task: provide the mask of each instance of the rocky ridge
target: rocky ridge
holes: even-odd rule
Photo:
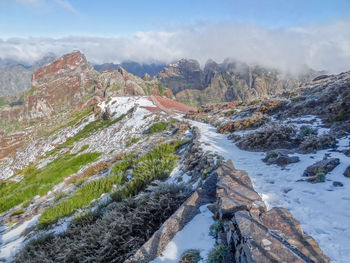
[[[175,95],[177,99],[186,104],[197,106],[201,106],[212,103],[217,103],[235,101],[251,102],[257,99],[273,97],[286,91],[290,91],[298,87],[301,83],[311,80],[319,75],[324,74],[324,72],[317,72],[307,68],[303,72],[303,74],[295,75],[285,75],[274,69],[270,69],[259,66],[250,66],[244,63],[233,61],[226,59],[223,63],[219,64],[212,60],[207,61],[203,69],[200,68],[200,64],[195,60],[182,59],[176,63],[171,64],[157,75],[157,79],[165,86],[171,89]]]

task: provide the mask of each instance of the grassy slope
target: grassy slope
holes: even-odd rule
[[[69,154],[61,156],[56,159],[43,168],[41,169],[36,169],[33,165],[29,166],[23,171],[24,179],[18,183],[9,181],[0,184],[0,213],[4,212],[17,205],[25,201],[30,200],[37,195],[44,195],[55,185],[61,182],[66,177],[78,171],[83,166],[96,160],[100,155],[100,153],[92,152],[76,156],[76,154]]]
[[[97,180],[89,182],[81,187],[78,191],[74,193],[72,197],[63,201],[56,206],[50,207],[43,212],[40,218],[40,226],[44,227],[55,222],[60,218],[70,214],[78,209],[90,204],[92,200],[100,197],[104,193],[110,192],[115,184],[119,189],[112,194],[113,200],[120,200],[136,194],[151,182],[156,179],[163,179],[167,177],[176,164],[177,156],[172,153],[180,143],[176,142],[171,144],[163,144],[156,147],[153,150],[137,159],[132,155],[127,156],[113,167],[111,176]],[[131,180],[127,181],[127,169],[133,169]]]

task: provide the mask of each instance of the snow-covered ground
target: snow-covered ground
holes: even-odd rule
[[[343,172],[350,163],[350,158],[341,153],[325,150],[319,151],[315,154],[294,154],[300,158],[300,162],[288,165],[285,169],[274,165],[267,166],[261,159],[265,157],[264,152],[250,152],[241,150],[231,141],[227,139],[227,135],[217,133],[215,128],[207,124],[192,121],[193,125],[197,126],[201,132],[200,140],[204,151],[210,151],[215,152],[223,156],[226,160],[231,159],[237,169],[246,170],[251,178],[255,189],[262,197],[269,209],[275,206],[285,207],[290,210],[295,217],[301,222],[303,230],[314,238],[327,255],[336,263],[350,263],[350,179],[343,176]],[[303,171],[310,165],[322,159],[326,153],[332,157],[340,159],[340,163],[331,173],[327,174],[327,178],[325,183],[312,184],[307,182],[297,182],[297,180],[302,178]],[[344,138],[338,142],[340,148],[349,145],[349,138]],[[332,185],[333,181],[338,181],[343,183],[344,187],[335,187]]]
[[[182,230],[177,233],[174,237],[168,244],[163,252],[161,256],[150,262],[153,263],[175,263],[179,262],[184,252],[190,249],[194,249],[199,251],[202,259],[200,262],[202,263],[207,262],[207,258],[209,253],[215,244],[215,239],[209,235],[210,226],[214,223],[213,215],[208,208],[208,204],[200,207],[200,213],[193,218]]]
[[[19,249],[23,247],[25,237],[21,234],[28,228],[35,225],[37,223],[39,215],[38,215],[36,216],[35,216],[31,219],[12,229],[4,234],[1,234],[1,228],[0,231],[0,262],[5,261],[11,260],[13,256],[17,253]],[[2,230],[3,230],[7,229],[4,226]]]

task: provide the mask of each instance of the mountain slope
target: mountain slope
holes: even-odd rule
[[[217,63],[212,60],[208,60],[203,70],[197,61],[183,59],[175,63],[170,65],[156,76],[162,84],[172,90],[178,100],[184,103],[198,106],[213,103],[236,101],[242,101],[246,102],[261,98],[267,98],[298,87],[304,81],[311,80],[319,75],[324,74],[324,72],[316,72],[310,69],[305,68],[302,73],[297,76],[289,75],[286,76],[277,70],[265,68],[260,66],[250,66],[244,63],[227,60],[220,64]]]

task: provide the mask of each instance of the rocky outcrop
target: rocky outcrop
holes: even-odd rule
[[[88,95],[92,95],[94,91],[95,80],[98,76],[98,74],[87,60],[83,54],[77,51],[65,55],[52,63],[45,66],[33,73],[32,80],[32,87],[35,93],[27,98],[25,101],[25,106],[27,109],[27,113],[31,118],[48,116],[53,112],[68,107],[66,106],[76,105],[81,102],[82,98]]]
[[[255,99],[267,98],[274,95],[296,88],[302,80],[312,80],[318,73],[309,69],[305,70],[305,74],[298,76],[282,76],[277,70],[265,68],[258,66],[250,66],[241,62],[226,60],[219,64],[210,59],[206,64],[203,71],[197,61],[193,60],[182,59],[176,63],[170,65],[158,74],[157,77],[163,85],[171,89],[175,95],[177,99],[184,103],[196,106],[203,105],[210,103],[216,103],[232,101],[251,101]]]
[[[254,189],[250,179],[246,172],[241,170],[236,170],[233,166],[232,161],[228,161],[216,170],[216,173],[218,177],[217,190],[218,204],[219,208],[218,210],[221,219],[231,218],[234,213],[243,210],[250,211],[254,211],[260,213],[266,211],[265,205],[261,198],[258,194]]]
[[[33,73],[32,80],[31,89],[26,91],[20,98],[11,98],[0,110],[0,117],[9,120],[29,120],[35,118],[47,118],[63,110],[71,109],[95,96],[99,96],[103,98],[107,98],[111,96],[148,96],[152,95],[166,97],[173,99],[174,96],[170,89],[165,88],[159,81],[152,79],[148,80],[144,80],[128,72],[124,69],[120,67],[116,70],[107,70],[101,73],[97,72],[86,59],[84,55],[78,51],[64,55],[55,61],[40,68]],[[4,104],[3,99],[0,103]]]
[[[228,133],[241,130],[252,129],[257,128],[261,126],[266,123],[269,119],[266,115],[260,113],[256,113],[251,116],[243,118],[238,120],[230,121],[226,122],[218,127],[217,130],[220,133]]]
[[[349,122],[350,118],[350,72],[345,72],[338,75],[330,75],[321,79],[316,79],[315,81],[303,83],[300,88],[294,90],[291,96],[291,102],[285,110],[280,112],[279,115],[282,118],[289,116],[313,115],[321,117],[326,123],[333,125],[335,130],[350,132],[350,126]]]
[[[276,207],[266,212],[265,206],[259,195],[255,192],[248,176],[244,171],[236,170],[231,161],[228,161],[216,170],[217,176],[217,193],[218,197],[217,204],[217,209],[220,219],[223,220],[224,230],[219,236],[222,240],[220,242],[227,245],[229,249],[234,262],[241,263],[296,262],[331,262],[329,258],[323,253],[314,239],[303,232],[299,222],[295,219],[289,211],[283,208]]]

